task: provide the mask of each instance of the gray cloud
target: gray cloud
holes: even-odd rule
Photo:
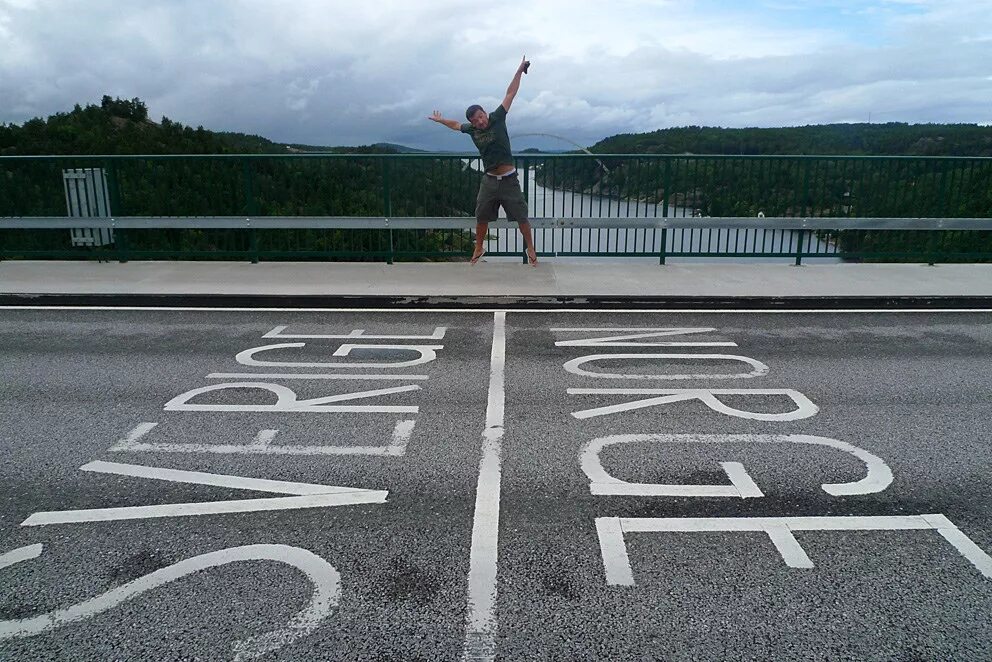
[[[98,100],[102,94],[144,98],[154,118],[165,116],[188,124],[260,134],[278,141],[317,144],[354,144],[388,141],[426,148],[471,149],[465,138],[425,120],[433,108],[458,119],[470,102],[496,107],[523,52],[534,62],[512,110],[511,133],[552,133],[588,144],[608,135],[682,125],[773,126],[845,121],[935,121],[989,122],[992,85],[987,63],[992,60],[992,3],[957,0],[772,2],[746,7],[718,0],[692,2],[551,0],[536,2],[504,0],[493,10],[478,11],[458,0],[436,0],[430,4],[390,2],[362,3],[154,0],[131,4],[98,0],[0,0],[0,121],[19,122]],[[527,139],[514,146],[551,145],[546,139]]]

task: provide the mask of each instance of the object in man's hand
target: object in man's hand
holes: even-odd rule
[[[530,65],[530,61],[525,61],[523,65],[523,71],[526,75],[528,73],[528,69]]]

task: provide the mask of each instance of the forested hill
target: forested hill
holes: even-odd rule
[[[868,124],[846,124],[813,125],[800,127],[731,129],[696,126],[666,129],[645,133],[616,135],[596,143],[589,150],[598,153],[623,154],[627,153],[780,155],[787,154],[965,156],[992,156],[992,127],[973,124],[906,124],[902,123]]]
[[[409,161],[387,168],[379,158],[283,158],[235,159],[192,158],[184,159],[126,159],[103,163],[118,215],[139,216],[233,216],[252,215],[287,216],[472,216],[480,175],[475,170],[459,168],[454,157]],[[395,154],[395,146],[331,147],[276,143],[259,136],[197,129],[163,118],[157,123],[149,120],[147,107],[140,99],[122,100],[105,96],[100,105],[76,106],[73,110],[18,125],[0,125],[0,154],[7,156],[54,155],[260,154],[293,155],[305,152],[344,152],[358,154]],[[84,166],[69,159],[54,162],[0,158],[0,216],[59,216],[66,209],[63,168]],[[274,230],[268,235],[273,253],[286,237],[296,237],[298,244],[318,252],[333,238],[339,250],[365,255],[370,237],[342,231],[325,232],[313,229],[291,234]],[[410,240],[410,252],[445,252],[451,245],[461,250],[471,242],[465,234],[438,233],[430,237],[419,233]],[[160,251],[171,245],[168,229],[129,234],[129,242],[134,250]],[[227,235],[196,230],[195,242],[210,256],[221,250],[220,238]],[[0,243],[12,241],[10,233],[0,237]]]
[[[147,106],[140,99],[122,100],[104,96],[100,105],[90,104],[84,107],[77,104],[72,111],[54,114],[46,119],[36,118],[20,124],[0,124],[0,156],[52,154],[209,154],[236,153],[281,153],[311,151],[336,151],[388,153],[396,151],[386,146],[337,148],[319,148],[293,144],[289,150],[285,144],[273,142],[260,136],[229,132],[214,132],[201,127],[193,128],[163,117],[159,123],[149,120]]]

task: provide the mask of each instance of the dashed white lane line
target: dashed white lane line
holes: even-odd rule
[[[501,478],[501,443],[504,419],[505,327],[506,311],[495,312],[488,401],[477,490],[471,547],[467,597],[468,601],[465,642],[462,659],[466,661],[490,661],[494,659],[497,627],[496,604],[497,590],[498,536]]]

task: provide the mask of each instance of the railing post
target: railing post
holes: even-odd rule
[[[669,210],[669,197],[671,186],[671,161],[669,157],[664,157],[663,186],[663,218],[667,219]],[[661,235],[661,242],[659,258],[659,265],[666,265],[667,243],[667,228],[662,228]]]
[[[941,165],[941,180],[938,195],[938,202],[937,207],[940,211],[941,216],[946,218],[948,215],[947,210],[948,186],[948,166],[942,162]]]
[[[528,205],[529,181],[529,163],[527,158],[522,159],[523,167],[523,196],[525,205]],[[536,230],[532,226],[531,231],[531,235],[532,239],[535,243],[535,254],[536,252]],[[525,265],[528,261],[525,244],[524,249],[523,262]],[[530,214],[528,212],[528,218],[530,218]]]
[[[108,176],[108,185],[112,214],[123,215],[119,183],[117,172],[117,167],[115,161],[108,160],[105,165]]]
[[[253,193],[253,186],[251,166],[249,159],[243,157],[242,161],[243,167],[243,186],[245,202],[245,212],[248,217],[255,215],[256,209]],[[259,263],[257,236],[257,231],[253,228],[249,228],[249,252],[252,264]]]
[[[383,170],[382,174],[383,182],[383,214],[388,225],[392,212],[391,209],[391,159],[387,156],[383,156]],[[388,229],[388,234],[389,248],[387,256],[387,264],[392,265],[394,262],[394,250],[393,231],[391,225]]]
[[[249,222],[249,250],[252,264],[256,264],[259,262],[257,230],[253,227],[251,227]]]
[[[391,226],[388,229],[388,235],[389,247],[387,257],[387,264],[391,266],[394,262],[394,245],[393,230]],[[387,224],[389,222],[387,218]]]
[[[523,173],[524,182],[523,180],[522,194],[526,208],[528,205],[529,180],[528,173],[528,161],[525,157],[522,161],[524,174]],[[524,248],[524,252],[522,258],[522,263],[527,264],[528,260],[526,242]],[[536,252],[536,230],[532,225],[531,232],[531,237],[535,244],[535,254]],[[528,211],[528,219],[531,217]]]
[[[125,230],[116,228],[113,228],[118,259],[119,263],[127,263],[129,255],[127,240],[127,234]]]
[[[945,165],[942,169],[941,174],[941,183],[938,195],[938,208],[943,218],[949,217],[947,206],[949,184],[948,183],[948,166]],[[939,230],[931,230],[928,238],[927,251],[928,266],[934,266],[936,260],[935,255],[936,233]]]
[[[528,200],[529,192],[529,159],[527,158],[522,159],[523,165],[524,176],[523,185],[523,193],[525,202],[529,201]]]
[[[809,157],[804,157],[803,166],[802,198],[800,212],[800,216],[807,216],[806,211],[809,198],[809,179],[810,161]],[[800,230],[798,236],[796,253],[795,266],[801,266],[802,252],[802,247],[806,232],[805,230]],[[810,215],[813,215],[811,206]]]
[[[124,212],[122,207],[119,184],[116,165],[114,161],[109,160],[103,165],[107,173],[110,202],[110,212],[112,216],[123,216]],[[114,235],[114,244],[117,249],[118,260],[121,264],[128,262],[127,239],[126,230],[122,229],[113,229]]]

